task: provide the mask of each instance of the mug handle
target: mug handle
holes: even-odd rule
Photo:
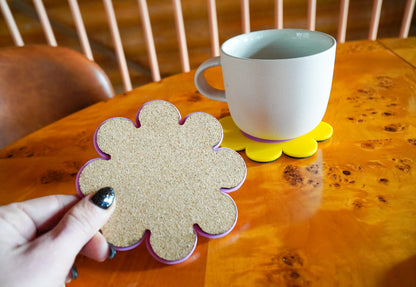
[[[219,101],[226,102],[225,94],[225,90],[220,90],[213,87],[207,82],[204,73],[206,69],[221,65],[220,56],[218,56],[209,59],[202,63],[198,68],[195,74],[194,81],[198,91],[206,97],[210,99]]]

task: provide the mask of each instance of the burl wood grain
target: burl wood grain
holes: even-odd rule
[[[80,256],[76,262],[80,277],[69,286],[400,286],[416,286],[416,178],[415,174],[416,148],[416,68],[398,56],[394,49],[396,42],[392,40],[388,47],[384,42],[351,42],[338,46],[333,86],[327,112],[324,119],[335,128],[332,139],[319,144],[319,150],[312,158],[294,159],[283,156],[275,162],[264,164],[252,162],[244,156],[248,168],[247,179],[239,190],[231,194],[240,212],[236,228],[226,237],[218,239],[200,238],[194,254],[188,261],[172,267],[157,262],[149,255],[144,245],[128,252],[119,252],[114,259],[99,264]],[[56,193],[75,194],[75,176],[79,168],[88,160],[97,156],[92,144],[93,131],[105,119],[116,116],[134,119],[137,108],[150,99],[163,99],[173,102],[183,115],[202,110],[218,117],[228,114],[227,105],[203,98],[195,89],[192,72],[171,77],[160,82],[147,85],[76,113],[31,135],[0,151],[0,176],[1,204]],[[209,73],[210,80],[220,85],[222,75],[216,70]],[[400,44],[404,49],[414,38]],[[414,51],[408,50],[410,57],[414,57]]]

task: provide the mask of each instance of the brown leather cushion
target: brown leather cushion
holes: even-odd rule
[[[63,47],[39,46],[26,46],[0,49],[0,148],[40,128],[72,113],[97,102],[111,98],[114,93],[110,81],[102,69],[96,64],[77,52]]]

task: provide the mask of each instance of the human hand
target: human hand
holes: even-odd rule
[[[21,287],[28,286],[55,287],[64,285],[77,277],[77,271],[73,264],[76,257],[79,253],[98,261],[103,261],[107,258],[112,258],[115,253],[114,249],[109,245],[99,230],[108,220],[114,210],[115,203],[114,191],[110,188],[103,188],[94,194],[81,199],[74,195],[54,195],[11,204],[0,207],[0,286],[17,286]]]

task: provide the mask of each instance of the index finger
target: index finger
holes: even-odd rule
[[[44,233],[56,225],[62,217],[73,205],[79,201],[79,197],[75,195],[52,195],[49,196],[37,198],[26,201],[13,203],[5,206],[0,207],[0,211],[2,214],[3,219],[15,229],[21,236],[27,240],[30,240],[40,233]]]

